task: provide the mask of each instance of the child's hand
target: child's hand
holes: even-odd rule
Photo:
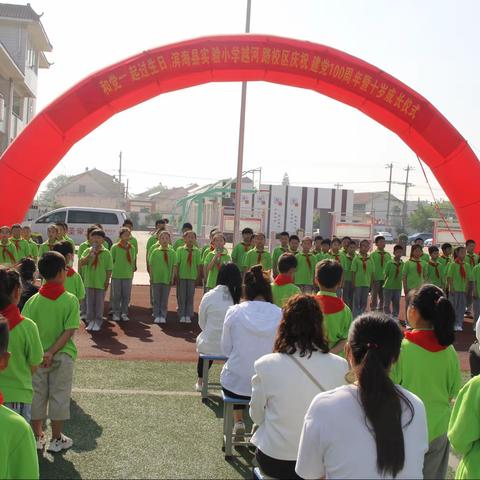
[[[42,364],[42,368],[48,368],[52,365],[53,359],[53,354],[50,352],[48,351],[44,353],[44,355]]]
[[[109,282],[107,281],[104,286],[104,290],[106,291],[107,290],[109,286]]]

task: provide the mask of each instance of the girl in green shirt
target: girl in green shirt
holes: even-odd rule
[[[223,233],[218,232],[214,235],[213,242],[214,250],[207,254],[204,261],[205,275],[206,275],[205,292],[215,287],[217,280],[218,272],[222,264],[230,262],[231,260],[230,256],[224,247],[225,245],[225,238]]]
[[[455,328],[456,331],[462,331],[466,306],[466,298],[468,287],[468,285],[472,275],[469,265],[465,263],[466,249],[463,247],[457,247],[454,251],[454,260],[448,267],[446,275],[450,300],[454,308],[456,317]]]

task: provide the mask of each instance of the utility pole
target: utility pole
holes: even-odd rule
[[[118,172],[119,183],[123,182],[122,181],[122,151],[120,151],[119,156],[119,174]]]
[[[387,205],[386,219],[386,223],[388,227],[390,223],[390,209],[391,193],[392,179],[393,163],[391,163],[385,166],[389,169],[388,194]]]
[[[335,185],[334,183],[334,187],[337,189],[335,190],[339,190],[343,185],[344,184],[337,183]]]
[[[408,189],[411,185],[409,183],[409,174],[412,169],[414,168],[409,165],[407,165],[407,167],[403,170],[406,171],[406,177],[404,193],[403,211],[402,214],[402,224],[403,230],[405,230],[407,215],[407,197]]]
[[[241,198],[243,163],[244,142],[245,130],[246,97],[247,93],[247,82],[242,82],[241,103],[239,137],[238,149],[237,170],[236,178],[235,199],[233,242],[235,243],[239,241],[240,233],[240,220]],[[246,34],[250,32],[251,0],[247,0],[246,24],[245,29]]]

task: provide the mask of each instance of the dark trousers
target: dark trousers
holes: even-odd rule
[[[199,379],[203,378],[203,370],[204,360],[201,358],[199,358],[197,364],[197,374]],[[213,363],[213,359],[209,361],[209,366],[208,368],[210,369]]]
[[[256,451],[256,459],[261,471],[269,477],[281,480],[293,480],[302,479],[296,474],[295,470],[296,460],[290,461],[275,459],[265,454],[258,449]]]
[[[469,356],[471,375],[472,377],[476,376],[480,374],[480,344],[476,342],[470,346],[469,351]]]
[[[226,389],[222,387],[222,389],[225,395],[232,398],[244,400],[251,400],[251,396],[245,396],[239,395]],[[233,409],[236,410],[243,410],[247,407],[244,405],[234,405]]]

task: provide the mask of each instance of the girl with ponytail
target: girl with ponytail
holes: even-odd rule
[[[389,376],[390,368],[399,356],[402,337],[400,328],[393,319],[380,313],[368,313],[360,316],[351,325],[346,351],[356,381],[352,384],[340,387],[317,395],[310,406],[305,418],[296,467],[297,474],[304,479],[325,478],[368,478],[372,479],[395,478],[399,479],[422,478],[424,455],[428,447],[425,409],[420,399],[400,386],[394,384]]]
[[[3,394],[5,405],[20,414],[29,422],[31,414],[31,405],[33,396],[32,381],[32,374],[43,361],[43,350],[36,324],[31,320],[22,316],[17,306],[21,295],[20,275],[13,269],[0,266],[0,312],[7,320],[10,333],[9,338],[9,351],[11,355],[7,368],[0,372],[0,390]]]
[[[419,397],[424,403],[426,408],[429,439],[429,449],[425,456],[424,471],[424,479],[446,478],[449,454],[449,445],[447,433],[451,410],[451,402],[456,397],[461,385],[461,375],[458,357],[453,345],[454,340],[455,312],[453,306],[439,287],[427,284],[412,293],[407,313],[408,321],[412,329],[405,332],[399,359],[392,370],[392,379]]]

